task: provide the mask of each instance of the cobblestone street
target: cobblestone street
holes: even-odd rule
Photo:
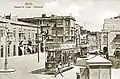
[[[0,79],[53,79],[55,78],[54,75],[50,75],[36,74],[32,74],[31,71],[36,70],[42,68],[44,68],[44,63],[45,59],[44,61],[45,57],[44,59],[45,55],[44,54],[40,54],[40,61],[38,64],[37,59],[37,54],[33,55],[28,55],[19,57],[9,58],[8,59],[8,68],[15,68],[16,70],[15,72],[9,73],[0,73]],[[72,69],[63,73],[64,77],[62,77],[59,75],[57,75],[56,79],[75,79],[75,69]],[[0,59],[0,62],[3,63],[4,63],[4,59]],[[0,68],[3,68],[3,66],[1,63]]]
[[[44,68],[44,63],[45,59],[44,61],[45,57],[44,59],[45,56],[43,52],[41,55],[40,53],[40,61],[38,64],[37,59],[37,54],[31,55],[22,56],[20,57],[8,58],[8,67],[11,68],[15,68],[16,70],[15,72],[9,73],[0,73],[0,79],[76,79],[76,68],[74,67],[73,69],[66,71],[62,73],[64,77],[61,77],[61,75],[57,75],[57,77],[54,77],[54,75],[50,75],[36,74],[32,74],[31,71],[39,69]],[[111,74],[112,79],[118,79],[119,73],[120,73],[120,69],[116,69],[112,68],[112,76]],[[0,62],[3,63],[4,63],[4,59],[0,59]],[[3,65],[0,65],[0,68],[3,68]]]
[[[14,79],[28,79],[26,78],[30,79],[34,79],[32,78],[37,77],[37,76],[31,74],[30,72],[33,70],[34,70],[44,67],[44,61],[45,57],[44,59],[44,54],[40,54],[40,61],[38,64],[37,58],[37,54],[33,55],[28,55],[24,56],[14,57],[8,58],[8,68],[14,68],[17,70],[15,72],[11,73],[0,73],[0,79],[9,79],[7,78]],[[0,68],[4,68],[4,65],[3,67],[4,64],[4,59],[0,59],[0,62],[3,63],[3,64],[0,65]]]

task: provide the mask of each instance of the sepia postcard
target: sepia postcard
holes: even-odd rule
[[[120,69],[120,0],[1,0],[0,3],[0,79],[119,79]]]

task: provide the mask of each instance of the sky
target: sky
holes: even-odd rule
[[[41,16],[41,14],[46,13],[48,16],[52,14],[59,15],[68,16],[70,15],[76,18],[76,23],[77,23],[85,28],[85,29],[93,31],[100,31],[102,29],[104,21],[104,19],[108,19],[112,17],[120,15],[120,0],[0,0],[0,15],[8,14],[10,13],[13,15],[11,16],[26,17],[32,17]],[[43,6],[43,8],[15,8],[15,6],[25,6],[25,4],[26,2],[31,3],[33,4],[30,6]]]

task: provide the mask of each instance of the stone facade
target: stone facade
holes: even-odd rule
[[[54,40],[52,42],[56,43],[55,42],[57,41],[59,43],[65,43],[67,42],[76,44],[75,43],[75,22],[76,22],[75,18],[74,18],[70,16],[58,16],[56,15],[46,16],[46,14],[42,14],[42,17],[25,18],[19,18],[19,21],[30,23],[33,23],[38,25],[39,29],[39,37],[40,35],[39,40],[42,44],[42,40],[43,41],[45,40],[45,37],[42,37],[42,34],[45,34],[43,35],[47,34],[46,37],[47,35],[46,41],[45,41],[43,45],[46,47],[46,48],[50,49],[50,48],[55,46],[51,46],[51,45],[48,40]],[[44,44],[47,44],[48,45],[44,45]]]
[[[88,50],[92,52],[93,50],[93,52],[98,51],[100,51],[101,47],[101,32],[90,32],[88,36],[89,45],[89,49]]]
[[[120,16],[115,16],[117,17],[113,17],[109,19],[106,19],[105,18],[103,27],[102,32],[102,42],[101,40],[102,46],[102,50],[105,51],[104,49],[106,48],[108,51],[109,55],[113,55],[117,47],[118,49],[120,45],[120,39],[119,41],[120,35]]]
[[[19,56],[29,54],[35,53],[36,51],[36,45],[35,47],[36,43],[35,41],[37,30],[36,25],[25,23],[17,21],[10,20],[1,18],[0,21],[0,57],[5,57],[5,53],[6,54],[10,57],[15,56]]]

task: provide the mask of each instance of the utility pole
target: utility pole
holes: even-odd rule
[[[108,52],[108,30],[107,32],[107,54]]]
[[[4,66],[4,70],[5,70],[9,69],[7,67],[8,62],[7,59],[8,53],[7,46],[8,48],[7,41],[7,35],[6,26],[5,28],[5,50],[6,48],[5,53],[5,61]]]
[[[99,41],[99,52],[101,52],[101,38],[100,40],[101,36],[98,41]]]
[[[78,42],[77,33],[78,33],[78,29],[75,29],[75,33],[76,43],[76,47],[79,45],[77,44]]]
[[[38,52],[37,50],[38,54],[38,63],[39,61],[39,28],[38,30],[39,26],[39,22],[38,20],[37,27],[37,48]]]

